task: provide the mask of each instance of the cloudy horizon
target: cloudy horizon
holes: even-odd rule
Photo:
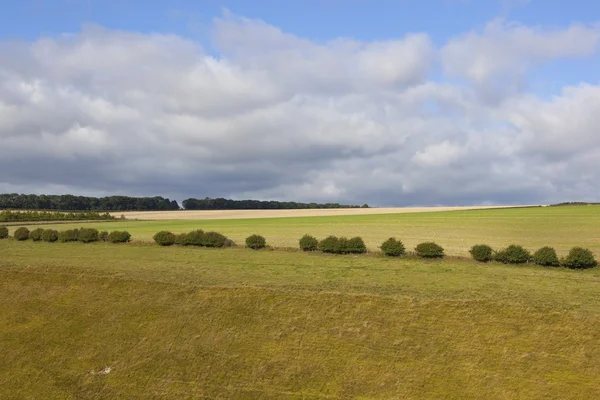
[[[444,36],[435,31],[413,29],[374,38],[331,33],[318,39],[264,18],[247,17],[232,8],[211,16],[201,38],[168,29],[114,28],[88,17],[76,31],[58,27],[51,33],[0,35],[0,192],[90,195],[162,196],[178,200],[205,197],[396,206],[546,204],[567,201],[599,201],[600,175],[595,166],[600,157],[600,79],[588,69],[599,62],[600,24],[596,21],[523,22],[500,6],[492,19],[466,21],[460,32]],[[533,1],[520,1],[518,8],[544,7]],[[470,7],[464,4],[446,7]]]

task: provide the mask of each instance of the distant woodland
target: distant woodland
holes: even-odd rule
[[[180,206],[176,201],[158,196],[154,197],[109,196],[100,198],[83,196],[65,195],[49,195],[21,194],[14,193],[10,194],[0,194],[0,209],[11,210],[45,210],[68,211],[160,211],[179,210]],[[344,205],[337,203],[310,203],[246,200],[234,200],[222,198],[207,198],[201,199],[190,198],[181,202],[185,210],[233,210],[256,209],[310,209],[325,208],[329,209],[336,208],[369,208],[367,204],[361,205]]]
[[[222,198],[210,198],[200,199],[190,198],[182,202],[183,208],[187,210],[237,210],[260,209],[322,209],[345,208],[370,208],[367,204],[361,206],[357,205],[344,205],[337,203],[307,203],[291,202],[269,201],[247,200],[234,200]]]
[[[109,196],[100,198],[69,195],[50,195],[18,194],[14,193],[12,194],[0,194],[0,209],[44,210],[77,211],[152,211],[179,210],[180,208],[177,202],[161,197],[139,197],[117,196]]]

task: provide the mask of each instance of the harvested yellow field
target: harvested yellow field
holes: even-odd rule
[[[488,209],[501,208],[528,207],[526,206],[458,206],[456,207],[410,207],[388,208],[353,208],[331,209],[293,209],[271,210],[193,210],[171,211],[149,211],[115,212],[110,214],[119,217],[123,215],[128,219],[153,220],[204,220],[237,219],[271,218],[294,217],[334,216],[347,215],[365,215],[388,214],[413,213]]]

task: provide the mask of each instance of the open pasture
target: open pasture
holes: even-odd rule
[[[600,276],[597,270],[579,271],[529,266],[482,265],[471,261],[394,259],[366,255],[359,257],[241,249],[164,248],[143,244],[51,244],[0,240],[0,353],[0,398],[91,399],[140,398],[332,399],[373,398],[519,399],[524,398],[567,399],[599,398],[600,392]]]
[[[89,224],[101,230],[125,229],[131,233],[135,241],[152,241],[152,236],[161,229],[179,233],[198,229],[218,231],[242,245],[247,236],[257,233],[266,237],[268,244],[278,247],[297,247],[299,238],[307,233],[322,239],[328,235],[347,236],[361,236],[370,250],[376,251],[381,243],[392,235],[401,239],[410,250],[419,242],[433,240],[443,246],[449,255],[467,256],[469,248],[474,244],[485,243],[497,248],[513,244],[520,244],[531,250],[547,245],[555,247],[560,254],[565,254],[573,246],[585,246],[600,255],[600,206],[565,206],[561,207],[544,207],[446,211],[435,212],[330,216],[227,219],[193,220],[173,220],[94,222]],[[76,224],[56,224],[55,229],[66,229],[82,226]]]

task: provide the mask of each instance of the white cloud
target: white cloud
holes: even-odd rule
[[[411,34],[391,40],[367,43],[346,39],[317,43],[290,35],[266,23],[228,15],[215,21],[214,38],[220,53],[212,56],[191,40],[172,35],[130,33],[89,26],[79,33],[27,43],[0,43],[0,191],[99,193],[170,196],[180,199],[192,196],[226,196],[399,205],[406,204],[527,203],[593,198],[600,188],[600,176],[594,171],[600,145],[596,129],[600,124],[600,87],[589,84],[568,87],[548,101],[531,93],[513,93],[502,103],[480,102],[480,85],[499,76],[522,75],[530,67],[557,57],[585,56],[594,51],[598,38],[596,29],[577,26],[555,32],[494,21],[480,34],[472,32],[451,41],[441,52],[446,72],[472,80],[472,84],[459,85],[430,78],[430,71],[436,68],[437,51],[426,34]]]
[[[555,29],[551,30],[538,27],[530,27],[515,23],[510,23],[497,19],[487,24],[482,32],[472,31],[451,40],[446,45],[441,52],[444,69],[451,76],[463,77],[480,86],[492,85],[494,79],[502,78],[500,85],[518,85],[530,68],[559,58],[572,57],[583,57],[591,55],[596,51],[600,40],[600,28],[581,25],[572,25],[565,29]]]

